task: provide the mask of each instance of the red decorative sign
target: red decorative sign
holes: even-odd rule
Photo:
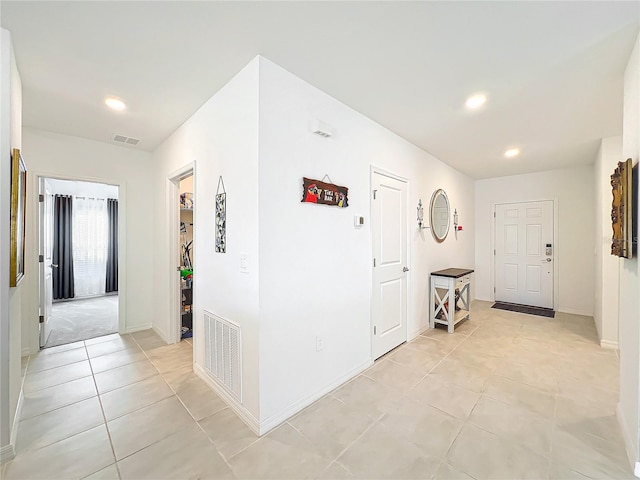
[[[303,180],[303,196],[301,202],[304,202],[336,206],[343,208],[348,207],[348,201],[347,197],[348,193],[348,188],[346,187],[324,182],[319,180],[311,179],[304,177]]]

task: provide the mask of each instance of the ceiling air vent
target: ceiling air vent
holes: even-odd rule
[[[113,137],[113,141],[118,143],[122,143],[130,145],[136,145],[138,144],[140,140],[138,139],[121,135],[115,134]]]

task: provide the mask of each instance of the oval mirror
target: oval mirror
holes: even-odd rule
[[[439,242],[443,242],[448,233],[450,224],[450,208],[448,198],[445,191],[441,189],[437,189],[432,196],[430,206],[430,218],[431,230],[435,239]]]

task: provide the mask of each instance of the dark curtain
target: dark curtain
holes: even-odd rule
[[[118,291],[118,199],[107,199],[107,204],[108,222],[109,226],[108,231],[108,245],[106,271],[106,282],[105,289],[106,293],[114,292]]]
[[[69,299],[75,297],[73,260],[72,237],[72,197],[65,195],[54,195],[54,230],[52,264],[53,299]]]

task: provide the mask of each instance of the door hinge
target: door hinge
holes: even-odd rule
[[[39,194],[38,199],[39,203],[43,203],[45,198],[44,194]]]
[[[373,266],[376,267],[376,260],[377,259],[373,258]]]
[[[39,263],[43,263],[44,261],[44,255],[39,255],[38,259]]]
[[[493,252],[494,256],[496,255],[496,251],[494,248]]]
[[[376,197],[377,190],[373,190],[373,198],[375,201]]]
[[[41,315],[39,317],[39,323],[42,323],[40,324],[44,323],[44,317],[45,316]]]
[[[494,210],[493,214],[493,217],[496,218],[496,212]]]
[[[495,287],[493,289],[495,295],[496,292],[496,288]]]
[[[377,333],[377,329],[375,325],[374,327],[374,335],[378,334]]]

